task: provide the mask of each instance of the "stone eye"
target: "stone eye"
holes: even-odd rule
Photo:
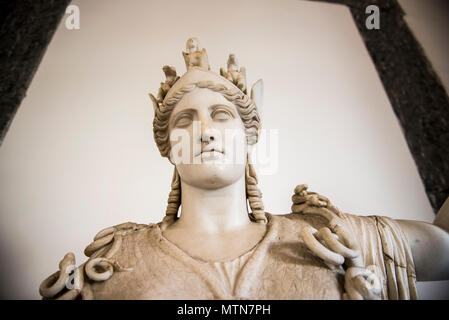
[[[223,109],[218,109],[220,110],[215,110],[212,114],[212,116],[213,120],[222,121],[228,120],[233,118],[232,114],[228,111]]]
[[[192,116],[189,114],[185,113],[178,117],[176,120],[175,126],[178,127],[185,127],[191,124],[193,120]]]

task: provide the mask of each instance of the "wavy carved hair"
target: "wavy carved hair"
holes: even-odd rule
[[[153,125],[154,138],[161,155],[168,158],[170,153],[170,144],[169,121],[172,111],[185,94],[192,91],[196,88],[205,88],[221,94],[230,102],[234,104],[244,125],[247,142],[250,145],[257,143],[260,126],[260,118],[255,103],[248,96],[238,89],[232,90],[221,84],[218,84],[211,81],[203,81],[187,85],[181,88],[176,92],[166,101],[162,103],[155,110],[155,115]],[[249,215],[250,219],[257,222],[266,223],[267,221],[262,200],[262,194],[257,185],[257,177],[253,166],[248,160],[245,169],[246,198],[247,198],[252,212]],[[181,201],[181,186],[179,173],[175,167],[165,216],[162,223],[162,228],[166,227],[170,224],[175,221]]]

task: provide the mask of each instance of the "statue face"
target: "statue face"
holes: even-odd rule
[[[243,123],[234,104],[230,102],[219,93],[203,88],[195,88],[194,90],[184,95],[173,110],[169,120],[170,142],[171,146],[170,161],[175,164],[182,181],[195,187],[206,189],[215,189],[224,187],[235,182],[244,175],[246,162],[247,146]]]

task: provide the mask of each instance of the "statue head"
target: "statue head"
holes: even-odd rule
[[[176,219],[181,200],[181,182],[198,188],[209,189],[218,189],[228,186],[245,177],[246,195],[250,207],[252,211],[249,215],[252,220],[259,222],[267,222],[261,198],[261,193],[257,186],[257,178],[248,151],[257,143],[260,126],[260,120],[255,101],[261,100],[262,80],[257,81],[252,89],[251,98],[246,94],[246,73],[243,67],[239,72],[235,55],[231,54],[228,63],[228,70],[220,69],[220,75],[211,71],[205,49],[200,50],[198,40],[192,37],[187,42],[187,52],[182,52],[188,71],[181,77],[177,77],[174,67],[164,66],[166,81],[161,84],[157,98],[149,94],[154,106],[155,116],[153,123],[154,137],[161,155],[168,158],[175,167],[164,223],[170,223]]]

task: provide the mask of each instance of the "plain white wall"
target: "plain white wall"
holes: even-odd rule
[[[74,251],[78,263],[84,262],[83,249],[100,229],[126,221],[143,223],[160,221],[163,217],[173,169],[166,159],[161,158],[153,141],[152,130],[153,109],[147,93],[155,93],[164,77],[161,67],[165,64],[174,65],[180,74],[186,72],[181,52],[188,37],[196,35],[207,50],[212,69],[217,71],[226,64],[227,56],[232,51],[247,69],[248,86],[261,77],[265,82],[263,128],[279,130],[279,165],[276,174],[259,176],[266,211],[285,214],[290,211],[292,191],[297,184],[308,183],[311,189],[326,195],[343,211],[363,215],[373,214],[431,222],[434,216],[415,165],[377,74],[347,8],[337,5],[293,0],[271,1],[151,1],[99,0],[95,1],[73,1],[81,10],[81,30],[67,30],[62,20],[0,150],[0,250],[2,294],[5,298],[38,298],[38,287],[41,281],[56,270],[65,252]],[[449,286],[444,282],[440,287],[427,286],[423,296],[441,297]]]

